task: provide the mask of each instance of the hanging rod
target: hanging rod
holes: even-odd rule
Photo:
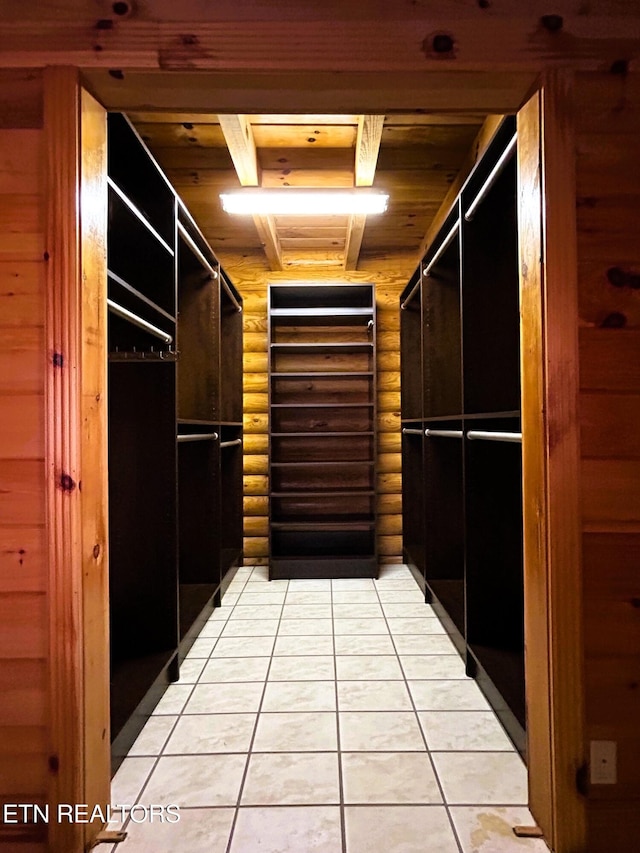
[[[423,273],[426,277],[430,275],[431,270],[446,250],[457,234],[459,227],[459,222],[458,220],[444,239],[439,248],[429,262],[423,269]]]
[[[235,306],[237,311],[242,313],[242,306],[237,300],[231,288],[224,275],[221,275],[221,281],[228,295],[232,302]]]
[[[171,256],[176,255],[174,251],[149,221],[146,217],[111,178],[107,176],[107,184],[136,217],[165,249]]]
[[[181,434],[177,436],[177,442],[180,443],[193,442],[200,441],[217,440],[219,436],[216,432],[211,433],[185,434]]]
[[[114,314],[132,323],[142,329],[152,334],[167,344],[171,344],[173,340],[173,336],[165,332],[112,300],[107,299],[108,309]]]
[[[511,139],[507,146],[493,168],[473,201],[464,215],[465,221],[471,221],[473,218],[477,209],[495,183],[504,168],[511,158],[515,150],[517,141],[517,132]]]
[[[238,438],[233,440],[225,441],[220,443],[220,447],[221,449],[239,445],[242,445],[242,439]]]
[[[408,304],[414,297],[420,285],[420,280],[419,279],[406,298],[401,304],[401,310],[405,310],[405,309]]]
[[[403,428],[402,430],[402,434],[404,435],[408,434],[415,435],[421,435],[423,434],[423,430],[419,429]]]
[[[483,431],[475,430],[467,431],[467,438],[470,440],[480,440],[506,442],[521,443],[522,441],[522,433],[520,432]]]
[[[179,234],[185,241],[201,263],[207,270],[213,279],[218,279],[218,272],[211,264],[198,246],[185,227],[179,220],[177,224]]]
[[[457,438],[463,438],[463,430],[457,430],[434,429],[429,428],[425,430],[425,435],[428,437]]]

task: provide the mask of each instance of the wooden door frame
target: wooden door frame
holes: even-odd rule
[[[49,582],[49,803],[54,815],[59,804],[84,804],[106,806],[110,798],[109,670],[108,603],[106,299],[106,111],[81,86],[77,68],[52,66],[44,71],[44,124],[46,159],[46,295],[45,332],[47,360],[45,398],[46,443],[45,448]],[[49,824],[49,851],[72,853],[86,849],[103,825],[100,819],[90,824],[52,820]]]
[[[578,410],[578,307],[575,145],[573,114],[573,73],[558,71],[544,75],[537,90],[518,113],[518,217],[521,297],[521,345],[524,523],[525,630],[529,784],[530,807],[555,851],[581,851],[587,848],[585,803],[578,791],[578,775],[585,762],[584,674],[583,669],[581,529],[579,473],[580,461]]]
[[[574,167],[575,149],[570,123],[571,75],[556,72],[539,81],[536,94],[519,114],[519,211],[522,302],[523,435],[525,554],[525,629],[531,807],[550,844],[559,853],[572,853],[586,848],[584,804],[578,794],[574,774],[584,759],[580,536],[578,502],[577,387],[577,286]],[[100,107],[81,92],[79,71],[74,68],[45,69],[45,128],[48,156],[48,295],[46,329],[49,356],[60,368],[51,372],[46,397],[50,594],[52,802],[104,802],[108,783],[108,654],[106,400],[106,217],[97,207],[93,216],[80,174],[93,175],[94,192],[105,179],[104,131],[98,131]],[[381,112],[377,79],[342,73],[343,102],[327,104],[324,111]],[[73,853],[82,850],[90,838],[74,826],[51,830],[50,851]],[[243,90],[243,75],[238,71],[233,111],[254,112],[261,79],[255,72]],[[285,73],[300,99],[287,109],[302,108],[304,93],[294,71]],[[468,109],[494,111],[491,101],[479,104],[476,92]],[[419,108],[429,110],[429,93],[426,87]],[[177,85],[173,110],[183,109]],[[208,110],[218,112],[215,89]],[[313,109],[322,111],[316,89]],[[165,82],[171,83],[173,73],[164,71]]]

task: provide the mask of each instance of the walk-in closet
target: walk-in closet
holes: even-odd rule
[[[176,5],[70,1],[47,11],[10,2],[0,28],[0,399],[0,843],[46,853],[200,850],[240,853],[318,847],[318,853],[391,853],[398,849],[469,853],[477,847],[628,853],[638,833],[638,564],[640,453],[633,429],[639,416],[637,180],[633,154],[638,130],[637,13],[609,0],[599,9],[525,10],[443,0],[442,7],[339,4],[220,3]],[[102,819],[112,795],[132,803],[176,803],[185,818],[173,827]],[[100,807],[90,821],[39,821],[37,809],[68,803]],[[14,821],[12,803],[35,804]]]

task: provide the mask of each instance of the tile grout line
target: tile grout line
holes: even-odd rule
[[[338,781],[339,785],[339,804],[341,837],[342,853],[347,853],[344,784],[342,761],[342,752],[340,732],[340,711],[338,689],[337,656],[336,653],[334,603],[333,598],[334,593],[333,582],[333,578],[330,581],[330,596],[332,639],[333,661],[335,704],[336,710],[335,715],[336,735],[337,757]]]
[[[459,853],[464,853],[459,836],[456,830],[443,787],[430,751],[426,736],[420,721],[414,699],[409,686],[408,680],[398,652],[394,637],[388,625],[387,617],[383,610],[383,618],[385,619],[400,668],[403,674],[404,682],[413,710],[414,715],[425,747],[426,755],[432,770],[446,812],[453,838],[458,848]],[[379,599],[379,591],[376,585],[376,590]],[[382,600],[380,604],[382,608]]]
[[[231,825],[226,849],[226,853],[231,853],[232,845],[243,794],[253,750],[256,735],[267,686],[269,682],[269,674],[273,660],[275,647],[284,609],[284,602],[289,589],[289,581],[285,591],[285,597],[281,606],[276,633],[272,639],[271,651],[264,679],[263,687],[257,711],[253,730],[247,750],[247,754],[244,771],[241,780]]]

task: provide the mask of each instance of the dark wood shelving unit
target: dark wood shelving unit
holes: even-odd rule
[[[476,677],[517,747],[524,752],[525,711],[522,540],[522,467],[520,437],[520,363],[516,199],[515,121],[510,117],[503,122],[488,149],[464,185],[445,223],[401,296],[404,554],[408,563],[466,661],[468,673]]]
[[[112,765],[115,771],[168,684],[178,678],[180,663],[228,583],[242,556],[242,330],[240,297],[228,281],[194,221],[124,115],[108,115],[109,225],[108,229],[110,592]]]
[[[179,655],[182,660],[214,606],[218,604],[242,557],[242,300],[229,281],[186,208],[179,202],[177,223],[178,243],[178,339],[180,355],[178,363],[178,396],[179,514],[181,630],[182,641]]]
[[[270,411],[270,578],[372,576],[377,573],[375,514],[375,302],[373,285],[318,285],[301,283],[269,286]]]

